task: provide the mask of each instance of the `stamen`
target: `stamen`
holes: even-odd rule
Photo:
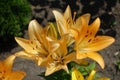
[[[75,21],[76,13],[75,11],[73,17],[73,23]]]

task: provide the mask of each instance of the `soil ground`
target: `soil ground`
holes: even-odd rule
[[[100,75],[111,78],[111,80],[120,80],[119,75],[120,77],[120,70],[119,70],[117,65],[116,64],[117,61],[120,60],[120,0],[27,0],[30,2],[33,16],[32,20],[33,19],[37,19],[41,25],[45,26],[46,23],[50,21],[55,21],[54,17],[52,13],[52,10],[55,9],[60,10],[58,11],[64,12],[65,9],[68,4],[71,6],[72,10],[72,11],[76,11],[78,14],[91,13],[91,21],[95,19],[96,17],[100,17],[101,21],[101,26],[98,34],[104,35],[108,35],[113,37],[117,40],[112,45],[105,49],[98,52],[104,57],[104,58],[106,65],[104,70],[101,70],[99,71]],[[22,70],[26,72],[27,74],[27,76],[23,79],[26,80],[44,80],[42,77],[38,76],[37,75],[43,72],[44,72],[45,68],[44,67],[40,67],[36,66],[33,62],[25,59],[19,58],[18,57],[15,61],[13,70]],[[3,51],[1,54],[1,59],[3,59],[10,55],[18,51],[22,50],[22,49],[18,44],[17,46],[13,48],[8,50],[9,51]],[[25,33],[24,37],[26,38],[28,37],[27,30],[25,30],[24,33]]]

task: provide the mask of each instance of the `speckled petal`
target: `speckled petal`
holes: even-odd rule
[[[15,39],[19,45],[23,48],[28,52],[30,53],[37,54],[37,51],[33,49],[33,47],[30,40],[27,40],[23,38],[15,37]]]
[[[88,46],[83,49],[86,51],[98,51],[103,49],[107,47],[112,44],[115,40],[115,39],[109,36],[97,36],[93,42],[91,44],[87,45]]]

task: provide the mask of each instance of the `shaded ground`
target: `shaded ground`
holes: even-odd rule
[[[81,14],[88,13],[88,12],[91,13],[91,21],[95,19],[96,17],[100,17],[101,19],[101,27],[98,34],[107,35],[115,37],[116,41],[116,42],[109,47],[101,51],[100,52],[103,57],[104,57],[106,65],[105,69],[99,71],[101,75],[112,78],[110,79],[113,80],[119,80],[120,72],[117,67],[116,65],[116,61],[119,60],[120,60],[120,24],[120,1],[118,0],[79,0],[81,1],[77,0],[45,0],[29,0],[30,4],[31,3],[33,15],[33,19],[37,19],[43,26],[49,21],[55,21],[52,12],[53,9],[57,9],[62,12],[64,11],[68,3],[71,7],[73,12],[74,11],[78,11],[76,12],[81,15]],[[15,70],[22,70],[26,72],[27,74],[27,78],[26,76],[24,80],[43,80],[42,78],[37,76],[39,74],[45,71],[43,67],[38,67],[31,61],[29,61],[25,59],[18,58],[15,60],[14,69]],[[9,55],[11,52],[11,54],[16,52],[17,51],[21,50],[22,48],[18,46],[17,46],[13,48],[8,50],[9,51],[3,51],[1,55],[2,59]],[[26,30],[25,33],[24,37],[28,37],[27,32]]]

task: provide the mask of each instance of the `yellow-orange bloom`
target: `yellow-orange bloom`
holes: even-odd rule
[[[73,38],[70,40],[68,40],[69,45],[70,44],[74,41],[75,43],[74,46],[74,50],[75,50],[77,55],[76,56],[77,60],[78,59],[90,58],[94,60],[103,68],[104,68],[104,61],[101,55],[96,52],[97,51],[101,50],[102,49],[103,49],[111,44],[115,41],[115,39],[109,36],[97,36],[96,34],[100,26],[100,19],[98,18],[91,24],[89,26],[90,14],[88,14],[88,13],[81,16],[76,19],[75,20],[73,16],[73,20],[72,17],[71,10],[69,6],[68,5],[64,13],[65,14],[60,13],[59,11],[55,10],[52,12],[54,13],[57,25],[58,31],[60,34],[62,36],[66,34],[68,34],[71,36],[68,36]],[[74,40],[73,39],[74,37]]]
[[[75,35],[75,42],[74,49],[76,50],[77,54],[77,59],[80,59],[87,58],[87,57],[92,59],[99,63],[102,68],[104,68],[104,61],[101,55],[95,51],[98,51],[107,47],[115,41],[115,39],[109,36],[97,36],[96,34],[99,28],[100,24],[100,19],[98,18],[91,24],[89,25],[90,14],[86,14],[84,15],[79,18],[81,20],[77,20],[81,22],[82,23],[76,26],[81,26],[81,28],[79,29],[73,29],[73,35]]]
[[[45,33],[48,33],[44,31],[47,31],[43,28],[42,27],[36,20],[32,20],[29,24],[28,31],[30,39],[30,40],[25,39],[23,38],[15,37],[15,39],[20,46],[24,48],[24,50],[16,53],[15,55],[18,56],[29,59],[34,60],[36,61],[39,66],[42,62],[44,62],[48,55],[56,50],[59,46],[59,44],[55,41],[54,41],[48,37],[47,38],[47,34]]]
[[[38,63],[36,64],[40,66],[45,66],[46,68],[45,76],[46,74],[46,76],[51,74],[61,69],[63,69],[67,72],[68,72],[67,63],[68,63],[74,59],[75,57],[75,53],[72,53],[68,54],[67,47],[67,43],[68,39],[69,39],[67,34],[63,36],[59,39],[58,38],[57,33],[53,25],[52,27],[52,24],[49,24],[46,28],[42,28],[37,22],[36,20],[32,20],[29,25],[28,32],[29,32],[30,40],[25,39],[23,38],[15,37],[15,38],[19,45],[23,47],[25,49],[22,51],[20,51],[14,54],[17,56],[25,58],[32,60],[34,60]]]
[[[75,20],[74,17],[72,20],[72,16],[70,7],[68,6],[66,9],[64,14],[62,14],[59,12],[55,10],[53,12],[55,16],[57,25],[57,31],[55,27],[51,22],[46,28],[42,28],[42,27],[36,20],[32,20],[29,24],[28,31],[30,39],[28,40],[23,38],[15,37],[15,39],[20,46],[24,48],[25,49],[14,54],[17,56],[18,56],[36,61],[37,65],[46,67],[46,71],[45,74],[46,76],[51,74],[61,69],[63,69],[67,72],[68,72],[67,63],[74,61],[78,63],[80,63],[81,60],[85,58],[90,58],[94,60],[103,68],[104,68],[104,61],[101,55],[96,52],[108,46],[114,42],[115,41],[114,38],[113,38],[109,36],[97,36],[96,34],[99,28],[100,24],[100,19],[98,18],[91,24],[89,26],[90,14],[86,14],[79,17]],[[72,44],[72,49],[72,53],[69,53],[67,48],[71,47],[71,44]],[[88,78],[88,80],[92,80],[90,79]],[[74,43],[73,45],[72,43],[75,42]],[[58,33],[59,31],[59,35]],[[75,80],[77,80],[76,78]]]
[[[65,37],[61,38],[63,39],[58,40],[58,41],[60,45],[60,46],[56,51],[49,55],[46,61],[45,67],[46,65],[46,70],[45,75],[47,76],[53,73],[62,69],[66,71],[68,74],[69,72],[67,67],[67,63],[68,63],[74,60],[75,58],[75,53],[69,53],[68,55],[67,46],[66,48],[67,42],[67,41]],[[44,63],[43,64],[44,66]]]
[[[24,72],[20,71],[12,71],[12,68],[15,57],[16,56],[12,55],[10,56],[6,59],[4,61],[0,61],[0,80],[22,80],[26,74]]]

